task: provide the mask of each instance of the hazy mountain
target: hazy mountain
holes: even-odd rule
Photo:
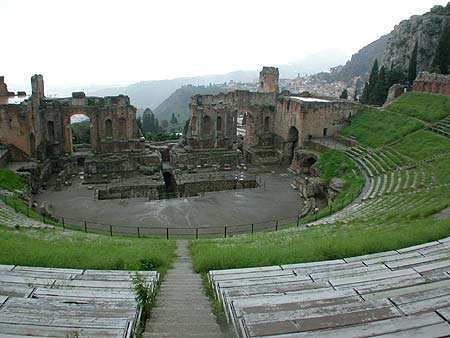
[[[299,75],[309,75],[329,71],[331,67],[342,64],[348,60],[349,54],[343,52],[338,50],[325,50],[320,52],[319,52],[298,60],[289,64],[283,65],[278,66],[281,78],[294,78]]]
[[[163,101],[172,93],[180,87],[188,85],[204,85],[224,83],[232,80],[240,82],[250,82],[256,80],[257,76],[257,71],[237,71],[220,75],[211,75],[195,77],[190,77],[178,78],[167,80],[163,80],[145,81],[122,87],[108,88],[89,92],[89,95],[103,96],[123,94],[130,96],[133,105],[139,108],[144,108],[149,107],[153,109],[159,105]]]
[[[388,42],[390,38],[390,34],[382,36],[378,39],[366,46],[362,48],[356,53],[352,55],[350,60],[346,62],[344,66],[335,68],[336,73],[335,74],[337,80],[350,81],[355,77],[359,77],[366,78],[369,74],[375,60],[376,59],[380,59],[384,52],[386,48]]]
[[[189,103],[192,96],[196,94],[217,94],[221,92],[225,93],[229,90],[223,86],[217,86],[213,85],[209,86],[196,86],[188,85],[177,89],[154,110],[155,116],[160,120],[170,120],[172,113],[177,113],[179,120],[182,121],[189,119],[191,114],[189,108]]]
[[[133,105],[139,108],[144,108],[149,107],[153,109],[165,100],[172,93],[177,89],[181,87],[189,84],[194,86],[214,84],[222,84],[232,80],[236,82],[252,82],[258,79],[259,69],[245,71],[237,71],[225,74],[221,74],[192,77],[186,77],[164,80],[144,81],[127,86],[101,89],[101,90],[88,91],[88,95],[93,95],[102,96],[124,94],[130,96]],[[335,65],[344,62],[347,58],[342,52],[327,50],[301,59],[290,64],[282,65],[278,65],[281,77],[288,78],[296,77],[299,73],[303,75],[308,74],[312,74],[326,70]]]

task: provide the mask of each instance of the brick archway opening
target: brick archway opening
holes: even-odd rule
[[[297,128],[293,126],[291,126],[288,133],[287,142],[288,142],[287,146],[287,150],[289,158],[289,162],[291,163],[294,158],[295,150],[296,149],[298,144],[299,135]]]

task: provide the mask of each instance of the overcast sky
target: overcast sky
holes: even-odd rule
[[[235,70],[256,69],[263,65],[272,65],[289,63],[320,51],[337,49],[350,54],[393,29],[394,25],[414,14],[422,14],[437,4],[445,5],[448,0],[347,0],[343,1],[325,0],[306,1],[302,0],[254,0],[201,1],[191,0],[130,0],[124,1],[102,0],[0,0],[0,19],[3,43],[0,52],[0,75],[4,75],[15,91],[17,85],[29,87],[29,77],[35,73],[42,73],[48,87],[106,84],[124,84],[147,80],[224,73]]]

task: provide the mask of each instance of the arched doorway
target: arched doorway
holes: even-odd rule
[[[289,162],[291,163],[294,157],[296,146],[297,148],[298,142],[298,131],[296,127],[292,126],[291,126],[289,130],[288,135],[287,142],[288,142],[287,146],[287,150],[289,158]]]
[[[48,141],[52,144],[55,140],[55,135],[54,122],[52,121],[48,121],[47,124],[47,133]]]
[[[202,126],[201,133],[203,138],[209,138],[211,135],[211,118],[207,115],[203,117],[202,122]]]
[[[35,136],[33,132],[32,131],[29,135],[29,149],[31,158],[36,156],[35,147],[36,142],[35,140]]]
[[[69,128],[70,128],[73,151],[79,153],[83,153],[91,151],[91,144],[92,146],[91,137],[91,119],[86,115],[81,113],[79,114],[75,114],[70,117],[70,123]]]
[[[110,120],[109,118],[105,120],[105,134],[106,138],[112,138],[113,136],[113,131],[111,118]]]
[[[270,117],[268,116],[266,116],[264,120],[264,130],[266,131],[270,131]]]
[[[123,117],[119,119],[118,132],[118,138],[121,140],[123,140],[127,139],[127,120]]]

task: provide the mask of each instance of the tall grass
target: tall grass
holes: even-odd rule
[[[90,269],[104,269],[147,270],[152,267],[163,273],[168,269],[175,256],[175,243],[171,241],[152,239],[122,238],[118,237],[112,238],[104,236],[67,231],[66,232],[55,229],[42,230],[22,229],[10,229],[0,226],[0,264],[11,264],[31,266],[48,267]]]
[[[450,235],[450,220],[436,220],[429,218],[402,223],[378,224],[356,224],[349,226],[337,225],[333,227],[321,227],[306,229],[302,231],[285,230],[278,233],[249,235],[226,239],[203,241],[192,241],[190,245],[195,270],[199,272],[206,272],[211,270],[276,265],[336,259],[402,248],[439,239]]]

